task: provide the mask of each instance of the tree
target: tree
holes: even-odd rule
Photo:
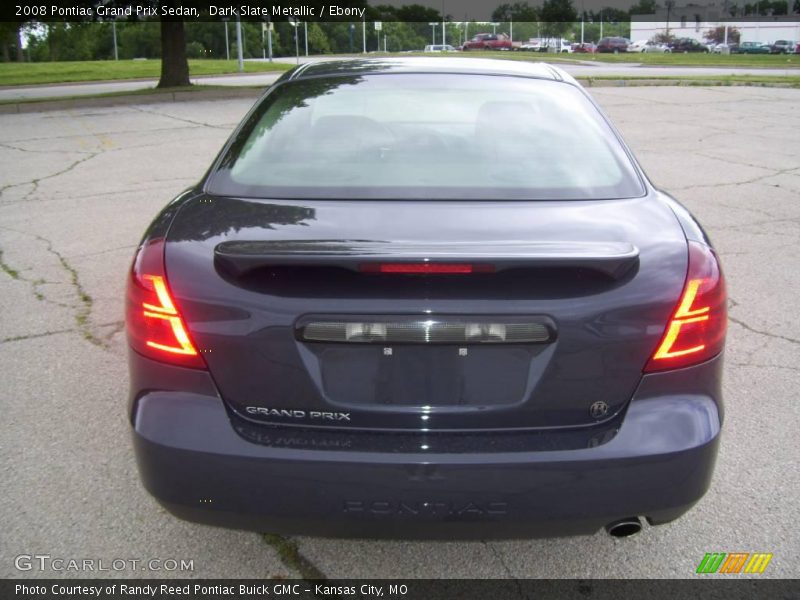
[[[186,45],[185,30],[183,21],[161,20],[161,47],[162,51],[161,74],[157,88],[185,86],[190,86],[188,62],[186,51]]]
[[[703,37],[709,42],[720,43],[725,43],[725,26],[719,26],[705,32]],[[740,31],[734,27],[728,27],[728,43],[734,43],[738,44],[740,41]]]
[[[0,22],[0,45],[2,45],[2,61],[7,62],[12,59],[12,48],[14,59],[21,63],[24,59],[22,43],[22,38],[23,30],[27,24],[22,22],[18,23],[12,22]]]
[[[442,16],[440,12],[434,9],[417,4],[410,4],[395,8],[395,13],[398,21],[402,21],[408,23],[416,22],[421,23],[433,22],[442,20]]]
[[[667,44],[672,42],[676,39],[674,35],[666,32],[659,32],[653,36],[652,41],[657,44]]]
[[[161,74],[158,87],[162,88],[167,87],[186,86],[190,85],[184,24],[182,20],[166,18],[162,17],[160,34],[162,63],[161,68]],[[103,4],[108,7],[119,8],[130,6],[146,6],[154,10],[159,14],[162,8],[173,9],[178,8],[179,0],[103,0]],[[92,9],[92,15],[99,0],[76,0],[75,5],[81,7]],[[92,17],[84,20],[91,21],[97,17]],[[56,58],[51,55],[51,59]]]
[[[314,53],[331,53],[331,47],[327,36],[318,23],[314,22],[308,23],[308,32],[309,46]]]
[[[534,22],[538,20],[537,12],[535,8],[530,6],[527,2],[517,2],[513,4],[501,4],[494,10],[491,16],[493,21],[502,22]]]
[[[555,37],[560,37],[570,28],[572,23],[577,20],[577,13],[572,4],[571,0],[545,0],[540,10],[540,19],[545,22],[543,29],[548,36]]]
[[[629,11],[630,15],[651,15],[655,14],[657,7],[657,2],[654,0],[639,0],[639,2],[631,6]]]

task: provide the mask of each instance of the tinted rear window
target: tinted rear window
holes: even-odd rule
[[[612,131],[586,97],[571,85],[551,81],[493,76],[426,74],[393,74],[305,79],[284,84],[267,96],[245,124],[206,186],[210,193],[230,196],[302,199],[586,199],[636,197],[644,193],[640,179]]]

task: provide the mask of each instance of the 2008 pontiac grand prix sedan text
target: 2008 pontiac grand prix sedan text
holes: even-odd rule
[[[305,65],[286,74],[255,104],[200,183],[171,202],[149,227],[135,257],[128,284],[127,315],[131,375],[130,412],[139,467],[145,487],[173,514],[191,521],[271,532],[317,535],[470,538],[587,534],[606,526],[614,536],[638,532],[641,517],[656,525],[678,518],[709,488],[723,415],[720,387],[727,300],[719,262],[700,226],[681,205],[652,186],[613,127],[579,85],[562,71],[542,64],[445,58],[340,61]]]

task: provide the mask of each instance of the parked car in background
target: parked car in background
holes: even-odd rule
[[[572,53],[572,43],[567,40],[562,38],[563,39],[557,40],[555,39],[547,40],[545,47],[546,51],[554,51],[561,53]]]
[[[770,46],[770,54],[783,54],[794,53],[797,44],[793,41],[785,40],[778,40],[771,45]]]
[[[470,50],[511,50],[513,45],[508,35],[501,33],[496,34],[488,33],[479,33],[470,40],[464,43],[461,49],[465,51]]]
[[[631,43],[628,47],[627,52],[644,52],[647,45],[652,43],[646,40],[639,40]]]
[[[616,54],[622,52],[627,52],[631,41],[626,38],[620,37],[604,37],[598,42],[596,52],[601,53],[612,53]]]
[[[520,44],[519,49],[521,51],[538,52],[544,50],[544,48],[542,40],[538,38],[533,38],[524,43]]]
[[[590,42],[588,43],[577,43],[572,45],[572,53],[596,53],[596,45]]]
[[[453,52],[457,50],[451,45],[426,45],[424,51],[425,53],[432,52]]]
[[[668,44],[669,48],[672,53],[709,53],[708,47],[700,42],[692,38],[679,38]]]
[[[663,43],[647,42],[642,52],[647,53],[670,53],[671,51],[668,45]]]
[[[739,46],[734,43],[719,43],[713,46],[712,53],[718,54],[734,53],[734,49]]]
[[[748,41],[740,44],[738,49],[738,53],[747,54],[770,54],[770,47],[760,42]]]

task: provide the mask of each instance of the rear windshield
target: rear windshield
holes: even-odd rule
[[[643,196],[642,184],[616,137],[591,103],[573,86],[558,82],[511,77],[446,74],[389,74],[305,79],[286,83],[267,96],[247,121],[205,187],[212,194],[246,197],[301,199],[591,199]]]

